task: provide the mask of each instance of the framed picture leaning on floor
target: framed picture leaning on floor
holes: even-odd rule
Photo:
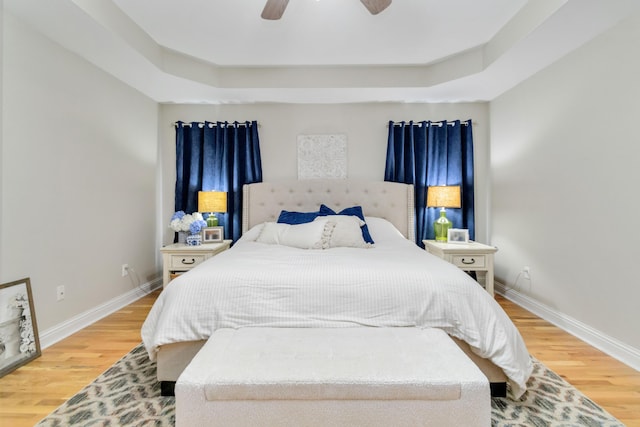
[[[0,285],[0,378],[41,355],[41,351],[38,334],[30,282],[29,278],[19,280]]]

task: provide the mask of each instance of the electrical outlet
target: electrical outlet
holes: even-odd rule
[[[530,280],[530,267],[528,266],[524,266],[522,272],[524,280],[525,279]]]
[[[128,269],[129,271],[129,267],[128,264],[122,264],[121,269],[121,274],[123,278],[129,274]]]
[[[61,285],[57,287],[56,291],[57,297],[57,301],[60,301],[64,299],[65,297],[65,286],[63,285]]]

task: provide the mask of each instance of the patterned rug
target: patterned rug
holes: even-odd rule
[[[89,426],[175,426],[175,398],[160,396],[160,385],[156,380],[156,363],[150,361],[143,346],[139,345],[95,380],[40,422],[37,427]],[[602,427],[625,426],[541,363],[534,359],[534,371],[528,383],[528,390],[520,401],[498,398],[492,398],[492,427],[513,427],[517,426],[536,427],[566,427],[575,426]]]

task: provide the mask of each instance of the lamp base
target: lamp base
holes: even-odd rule
[[[213,227],[218,226],[218,219],[214,213],[211,213],[208,217],[206,221],[207,223],[207,227]]]
[[[451,228],[452,224],[446,217],[446,212],[444,208],[440,212],[440,217],[434,222],[435,240],[441,242],[448,242],[448,230]]]

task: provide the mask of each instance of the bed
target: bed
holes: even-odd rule
[[[490,380],[493,395],[505,394],[508,386],[510,396],[519,397],[525,390],[532,366],[526,346],[516,328],[495,300],[466,273],[419,248],[414,242],[413,186],[399,183],[349,180],[311,180],[287,182],[250,184],[243,189],[243,235],[232,248],[210,259],[172,281],[159,296],[142,327],[142,338],[150,357],[158,362],[157,376],[166,392],[213,332],[220,328],[265,327],[436,327],[446,331]],[[299,224],[297,213],[319,212],[324,214]],[[276,223],[285,210],[295,219],[288,224]],[[359,234],[365,224],[369,235]],[[351,215],[360,209],[362,218]],[[358,236],[352,233],[357,223]],[[369,236],[375,243],[367,243]]]

